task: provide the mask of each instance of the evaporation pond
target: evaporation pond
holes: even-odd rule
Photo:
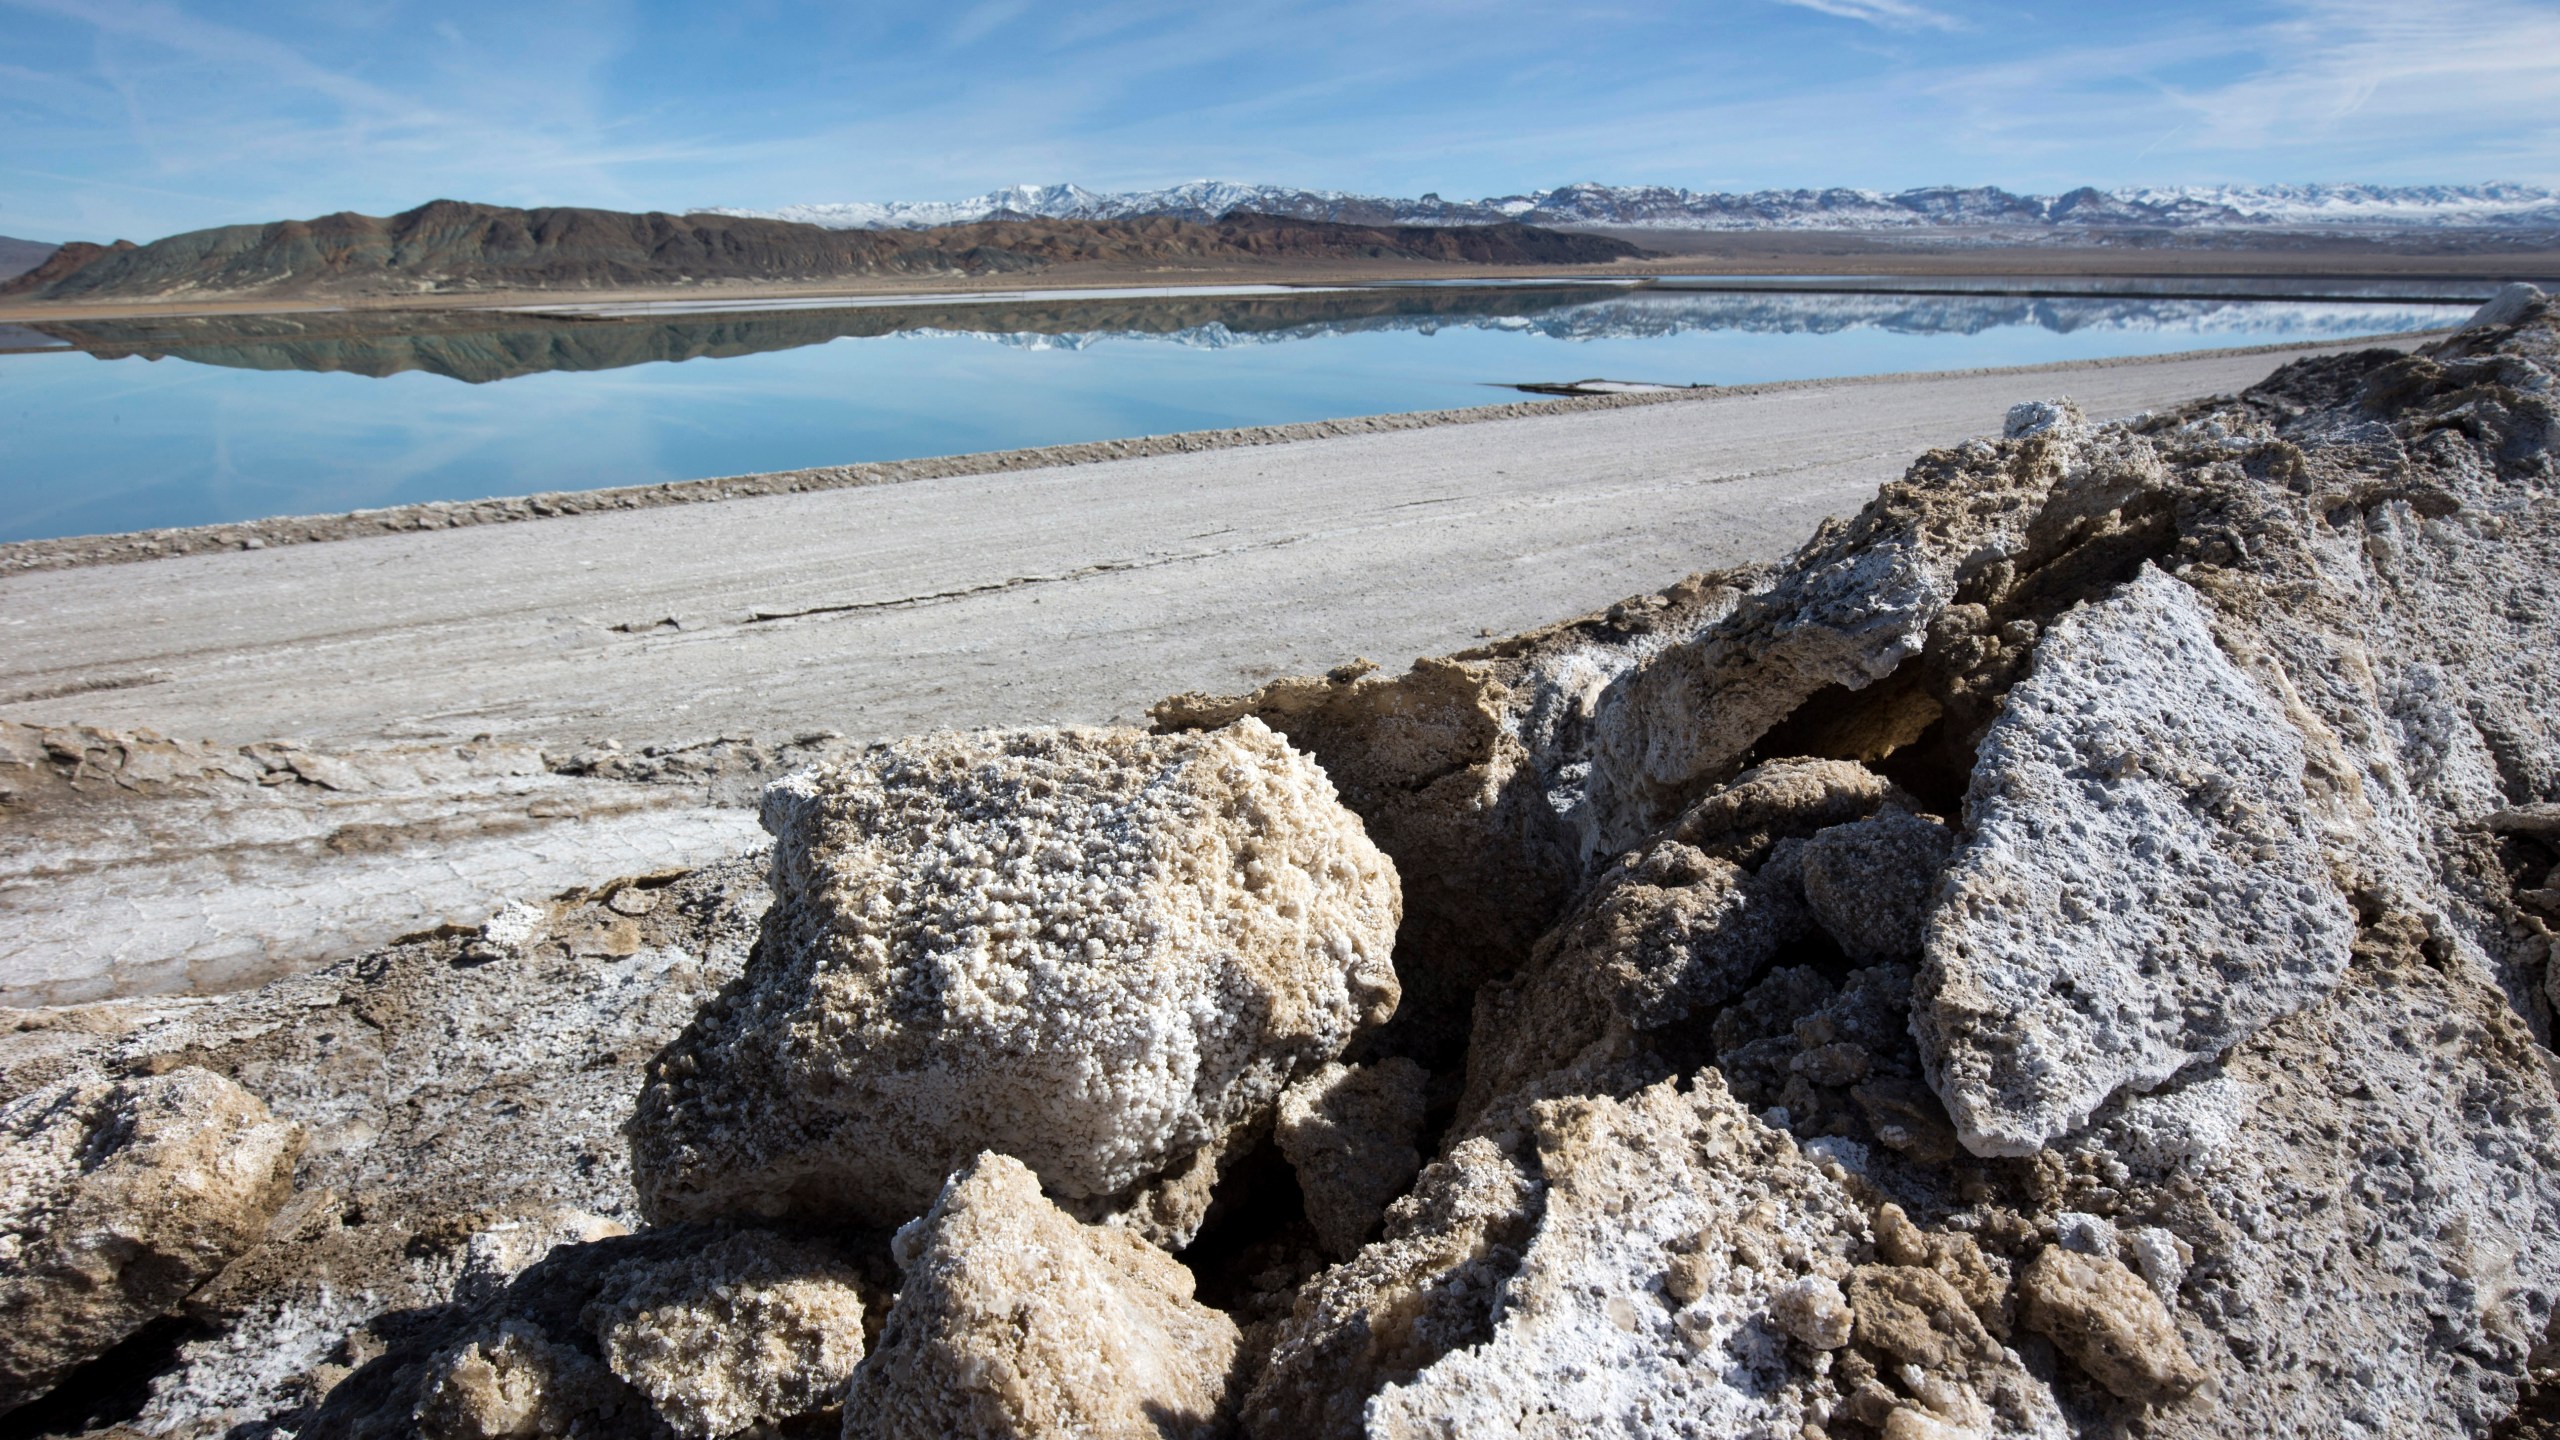
[[[1120,294],[703,313],[347,312],[0,325],[0,541],[596,487],[1491,403],[1524,398],[1504,385],[1596,379],[1692,385],[2014,365],[2233,346],[2329,340],[2458,324],[2470,303],[2137,297],[1713,293],[1570,283],[1492,286],[1377,286],[1274,293]]]

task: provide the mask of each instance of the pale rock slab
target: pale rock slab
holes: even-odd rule
[[[955,1174],[931,1210],[897,1237],[906,1279],[873,1353],[857,1373],[845,1401],[844,1440],[968,1440],[1067,1435],[1198,1440],[1221,1433],[1228,1421],[1227,1393],[1240,1335],[1225,1315],[1194,1302],[1190,1271],[1125,1228],[1082,1225],[1044,1198],[1034,1172],[1009,1157],[986,1152]]]
[[[1088,1218],[1120,1217],[1177,1244],[1197,1226],[1220,1153],[1269,1119],[1283,1089],[1392,1013],[1400,991],[1389,959],[1400,908],[1396,873],[1314,763],[1250,717],[1216,732],[1153,736],[1126,730],[983,732],[882,743],[849,763],[802,773],[767,793],[776,900],[748,974],[655,1063],[632,1125],[636,1178],[646,1212],[657,1221],[737,1215],[899,1224],[926,1209],[950,1172],[984,1148],[1016,1155],[1060,1201]]]
[[[123,1081],[81,1076],[44,1087],[0,1108],[0,1337],[0,1410],[14,1409],[178,1303],[256,1243],[291,1192],[293,1168],[304,1135],[236,1083],[204,1069],[190,1067]]]
[[[2132,583],[2055,621],[2038,647],[2034,673],[2012,690],[1981,748],[1967,800],[1968,829],[1931,918],[1913,1026],[1936,1088],[1968,1149],[1979,1155],[2027,1155],[2077,1128],[2117,1090],[2149,1088],[2325,995],[2345,969],[2355,921],[2333,882],[2306,811],[2302,740],[2283,712],[2216,644],[2204,605],[2188,586],[2146,566]]]

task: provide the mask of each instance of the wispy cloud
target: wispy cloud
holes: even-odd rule
[[[2549,137],[2560,130],[2560,112],[2560,9],[2496,0],[2444,0],[2419,8],[2373,0],[2311,0],[2265,26],[2259,36],[2264,63],[2251,74],[2211,86],[2168,86],[2167,94],[2198,125],[2199,143],[2241,149],[2313,139],[2350,127],[2388,127],[2410,123],[2515,126]]]
[[[201,0],[0,0],[0,151],[32,164],[0,175],[0,228],[44,236],[149,236],[229,221],[410,205],[439,194],[509,203],[643,207],[962,197],[1003,184],[1071,180],[1096,188],[1132,188],[1206,176],[1391,193],[1504,194],[1581,178],[1716,188],[1995,182],[2015,188],[2288,179],[2560,181],[2560,4],[2545,0],[2277,0],[2247,8],[2216,0],[2040,0],[1991,24],[1976,0],[1802,0],[1673,6],[1613,0],[1260,0],[1214,7],[1160,0],[975,0],[941,11],[780,0],[711,7],[685,0],[440,0],[435,7],[357,0],[228,7]]]
[[[1951,31],[1963,28],[1962,22],[1951,16],[1904,0],[1775,0],[1778,3],[1894,30],[1933,29]]]

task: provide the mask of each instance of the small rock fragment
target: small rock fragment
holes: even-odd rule
[[[2026,401],[2011,406],[2004,417],[2003,439],[2022,439],[2042,435],[2068,440],[2084,437],[2088,431],[2088,424],[2081,409],[2067,397],[2051,400]]]
[[[2112,1256],[2092,1256],[2052,1246],[2038,1254],[2019,1279],[2023,1323],[2047,1336],[2095,1380],[2123,1399],[2153,1404],[2192,1393],[2205,1376],[2182,1344],[2175,1323],[2158,1296],[2144,1280]]]
[[[1854,1327],[1854,1313],[1838,1282],[1827,1275],[1808,1275],[1781,1287],[1771,1297],[1771,1317],[1778,1327],[1802,1343],[1819,1350],[1836,1350],[1848,1344]]]
[[[521,955],[541,940],[551,921],[547,909],[518,900],[508,902],[484,923],[472,946],[475,952],[495,958]]]
[[[1899,1264],[1859,1266],[1852,1277],[1847,1294],[1855,1315],[1855,1332],[1861,1345],[1931,1371],[1962,1368],[1994,1360],[2001,1350],[1955,1285],[1933,1270]]]
[[[1767,858],[1777,840],[1803,838],[1872,814],[1898,792],[1882,775],[1854,761],[1783,757],[1744,770],[1690,807],[1672,826],[1673,837],[1716,858],[1750,868]]]
[[[427,1440],[528,1440],[578,1433],[577,1420],[609,1409],[623,1388],[594,1358],[550,1341],[529,1326],[511,1324],[495,1335],[468,1342],[438,1359],[414,1413],[415,1433]]]
[[[1226,1316],[1194,1302],[1190,1271],[1125,1228],[1081,1225],[1042,1196],[1036,1175],[1012,1158],[987,1152],[955,1174],[930,1211],[898,1236],[905,1281],[872,1355],[856,1374],[845,1401],[845,1440],[963,1440],[1062,1435],[1143,1436],[1180,1440],[1217,1435],[1229,1420],[1227,1393],[1240,1335]]]
[[[1424,1118],[1426,1072],[1413,1060],[1398,1057],[1355,1068],[1332,1062],[1283,1092],[1275,1124],[1275,1141],[1296,1172],[1308,1220],[1326,1249],[1337,1259],[1349,1258],[1369,1238],[1387,1204],[1410,1186],[1422,1163],[1414,1143]]]
[[[2146,1226],[2123,1232],[2122,1250],[2165,1305],[2174,1306],[2192,1262],[2192,1249],[2172,1232],[2162,1227]]]
[[[1801,858],[1803,891],[1814,918],[1852,960],[1871,961],[1906,957],[1919,953],[1928,903],[1954,844],[1952,835],[1943,823],[1890,805],[1868,819],[1823,830],[1806,842]]]

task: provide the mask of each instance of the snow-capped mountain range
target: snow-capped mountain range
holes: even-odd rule
[[[701,213],[779,218],[839,229],[926,228],[1009,215],[1067,219],[1123,219],[1157,216],[1209,221],[1237,209],[1298,218],[1362,224],[1479,224],[1513,221],[1539,225],[1688,229],[1896,229],[1926,227],[2037,227],[2174,228],[2328,226],[2560,226],[2560,191],[2515,184],[2440,186],[2288,185],[2079,189],[2057,196],[2023,195],[1992,187],[1929,187],[1892,193],[1842,188],[1733,193],[1579,183],[1532,194],[1449,201],[1434,193],[1411,199],[1204,180],[1151,191],[1097,193],[1072,184],[1014,187],[959,201],[807,204],[764,210],[711,206]]]

